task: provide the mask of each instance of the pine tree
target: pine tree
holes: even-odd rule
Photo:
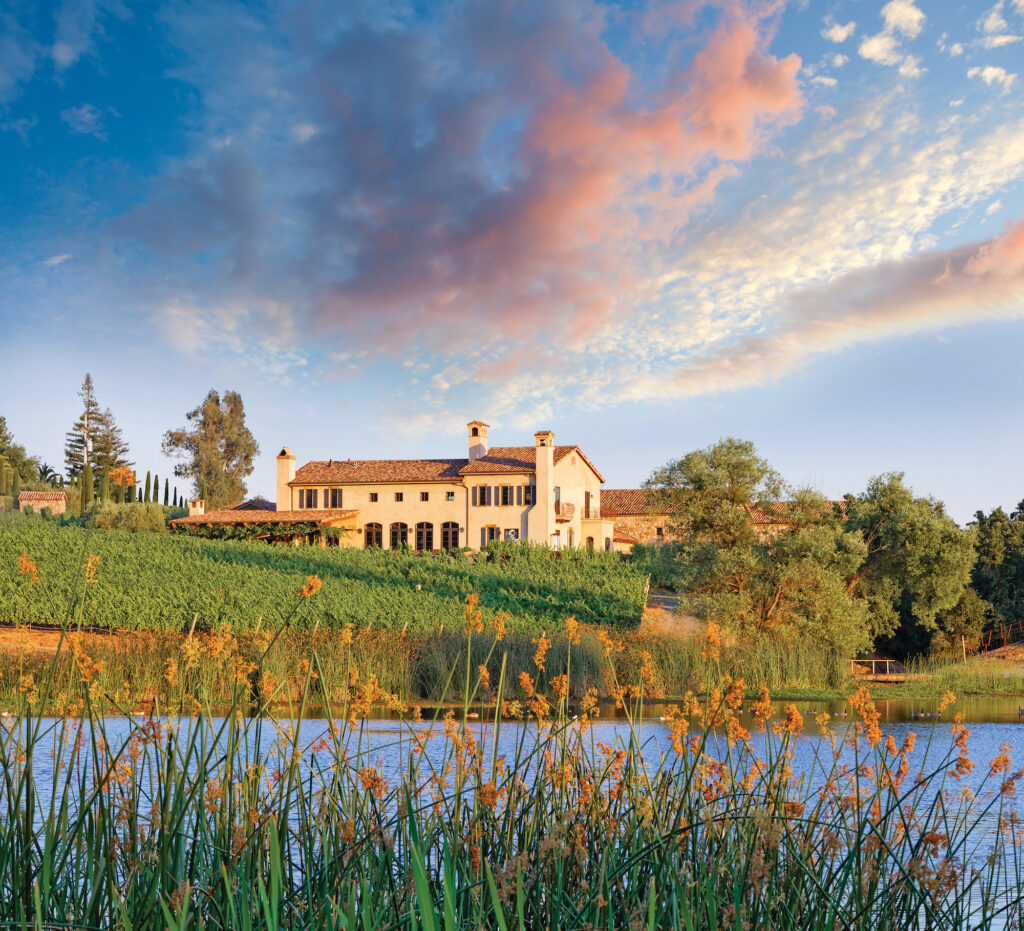
[[[163,506],[166,507],[169,505],[169,479],[165,478],[164,487]]]
[[[151,473],[147,470],[143,501],[146,505],[150,503],[152,482],[151,477]]]
[[[205,478],[201,481],[199,498],[205,503],[207,499],[208,492],[207,485]]]
[[[91,465],[86,461],[80,473],[81,484],[80,505],[80,510],[82,514],[86,513],[93,501],[94,493]]]
[[[100,408],[96,399],[91,375],[87,373],[78,394],[83,403],[83,412],[66,435],[65,450],[65,463],[67,474],[74,476],[79,474],[85,465],[91,463],[100,412]]]
[[[92,459],[94,469],[104,469],[112,471],[124,467],[129,467],[133,465],[129,457],[129,448],[117,423],[111,411],[108,407],[97,418]]]

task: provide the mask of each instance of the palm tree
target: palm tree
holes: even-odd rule
[[[48,484],[54,484],[57,476],[54,470],[45,462],[38,466],[36,470],[39,481]]]

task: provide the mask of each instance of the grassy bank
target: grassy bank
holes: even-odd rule
[[[476,592],[485,621],[505,612],[507,627],[533,636],[558,629],[571,614],[587,624],[634,627],[642,615],[647,575],[616,554],[573,549],[560,554],[526,544],[491,544],[483,555],[428,557],[384,550],[297,548],[242,541],[218,542],[174,535],[83,529],[20,515],[0,516],[0,623],[51,623],[63,613],[54,606],[74,602],[74,622],[106,628],[169,632],[188,630],[196,618],[200,629],[213,630],[226,623],[237,633],[279,627],[305,577],[315,573],[325,582],[324,594],[315,607],[294,618],[294,625],[338,629],[344,626],[421,633],[462,627],[465,596]],[[81,586],[90,556],[96,558],[88,586]],[[22,554],[32,561],[33,571],[25,571]]]
[[[208,634],[71,634],[56,662],[43,645],[56,646],[56,634],[41,644],[38,634],[26,630],[9,639],[5,662],[0,663],[0,708],[10,709],[46,675],[53,675],[53,693],[58,707],[76,688],[75,651],[87,657],[94,671],[91,681],[96,707],[127,710],[148,706],[157,698],[167,707],[193,702],[222,705],[233,701],[236,683],[246,682],[251,702],[265,699],[279,704],[301,697],[310,654],[316,653],[324,680],[333,684],[330,699],[343,701],[352,682],[372,678],[406,702],[462,700],[467,666],[474,675],[483,666],[494,683],[504,668],[509,681],[517,684],[521,673],[528,673],[542,686],[567,665],[571,647],[573,659],[567,684],[569,698],[577,702],[594,689],[601,698],[614,697],[617,682],[637,688],[643,679],[643,696],[650,699],[674,698],[705,689],[706,663],[702,641],[634,631],[610,634],[602,628],[580,626],[575,645],[563,633],[546,635],[548,659],[543,670],[536,670],[534,660],[540,639],[508,631],[497,650],[493,623],[474,636],[467,653],[464,617],[458,629],[425,634],[353,629],[337,631],[300,624],[298,628],[236,635],[227,624]],[[763,687],[810,691],[816,688],[832,657],[811,646],[774,648],[765,644],[754,650],[736,646],[719,650],[723,673],[745,681],[753,690]],[[839,691],[847,684],[839,678],[828,681]],[[515,684],[515,697],[525,697]],[[493,688],[481,697],[494,698]]]
[[[901,745],[883,741],[876,712],[866,695],[857,695],[858,725],[846,732],[803,719],[794,707],[774,707],[766,693],[752,709],[761,733],[748,734],[739,722],[740,684],[668,716],[668,754],[652,757],[632,725],[595,739],[592,695],[573,708],[560,677],[584,662],[582,643],[567,642],[558,666],[554,649],[534,651],[532,681],[520,701],[508,671],[511,646],[470,625],[461,647],[475,661],[480,644],[502,672],[494,679],[473,668],[463,711],[428,724],[372,677],[335,680],[331,656],[314,642],[289,646],[304,673],[301,691],[326,703],[331,720],[313,733],[303,726],[304,705],[297,701],[284,721],[238,715],[251,701],[251,678],[233,678],[230,713],[218,718],[191,699],[132,720],[118,738],[97,711],[97,661],[80,642],[65,644],[0,731],[0,921],[18,927],[97,927],[122,929],[647,928],[1002,928],[1022,920],[1020,832],[989,830],[1011,810],[1016,774],[1006,754],[984,764],[971,794],[955,794],[972,769],[967,732],[955,726],[952,744],[931,750],[928,769],[917,774],[912,737]],[[362,722],[374,702],[384,702],[402,718],[385,742],[369,745]],[[53,724],[35,710],[53,705],[66,646],[71,645],[66,714]],[[704,689],[724,681],[719,647],[701,643]],[[208,689],[203,666],[186,664],[175,671],[185,698]],[[628,684],[645,693],[651,663],[641,663],[636,683],[621,681],[614,665],[602,671],[619,695]],[[279,640],[253,646],[253,673],[263,675]],[[806,781],[791,763],[809,754],[822,778]],[[489,699],[481,722],[467,721],[468,702]],[[609,661],[626,652],[602,643]]]

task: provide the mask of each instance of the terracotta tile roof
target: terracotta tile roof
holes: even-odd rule
[[[658,504],[658,499],[666,494],[657,490],[639,489],[602,489],[600,500],[601,511],[603,515],[611,517],[622,515],[639,515],[662,514],[668,513],[670,509],[664,504]]]
[[[358,511],[353,509],[339,509],[329,510],[315,509],[284,511],[269,511],[265,509],[240,510],[236,509],[220,509],[201,515],[195,515],[176,519],[170,522],[172,526],[180,524],[201,525],[266,523],[277,524],[300,523],[313,523],[330,525],[339,520],[357,515]]]
[[[639,540],[631,535],[622,531],[614,531],[613,542],[628,544],[635,544],[639,543]]]
[[[18,498],[19,502],[54,501],[67,500],[67,494],[63,491],[27,491],[20,491]]]
[[[276,504],[261,498],[255,498],[243,502],[229,509],[233,511],[249,510],[276,511]]]
[[[290,485],[365,483],[383,484],[398,483],[457,482],[462,475],[511,473],[533,473],[536,468],[536,446],[492,447],[487,455],[473,461],[466,459],[350,460],[312,461],[298,469]],[[602,482],[603,478],[577,446],[555,446],[553,461],[557,463],[571,452],[577,453],[594,471]]]
[[[746,505],[746,509],[753,519],[756,525],[773,525],[786,523],[789,515],[796,506],[796,502],[784,501],[771,502],[763,508],[753,504]],[[844,521],[847,511],[847,502],[842,500],[828,502]]]
[[[298,469],[290,485],[359,483],[384,483],[457,482],[460,469],[468,463],[468,459],[457,459],[363,460],[312,461]]]
[[[487,455],[469,463],[461,469],[461,474],[466,475],[511,472],[534,472],[536,468],[536,457],[537,445],[532,446],[490,447]],[[553,458],[555,465],[571,453],[576,453],[595,473],[601,482],[605,479],[577,445],[555,446]]]

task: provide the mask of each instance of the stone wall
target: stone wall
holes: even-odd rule
[[[670,534],[667,515],[661,514],[657,515],[620,515],[615,518],[615,530],[633,537],[643,544],[665,542],[670,539]],[[658,528],[662,528],[663,536],[658,535]]]

